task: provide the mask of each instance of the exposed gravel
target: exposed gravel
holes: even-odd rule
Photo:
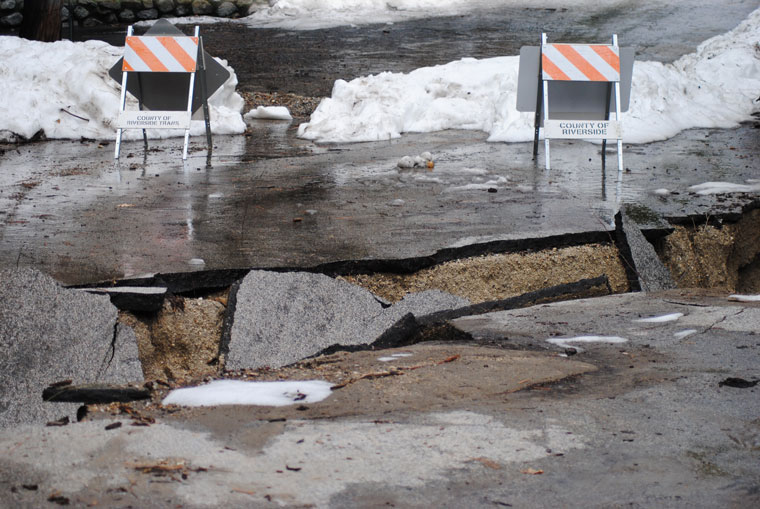
[[[628,291],[629,287],[624,268],[616,248],[610,245],[592,244],[543,251],[490,255],[475,257],[448,262],[407,275],[391,274],[374,274],[346,276],[345,280],[364,287],[381,297],[393,302],[400,300],[406,293],[437,289],[466,298],[475,303],[507,298],[546,287],[604,275],[608,277],[614,293]]]

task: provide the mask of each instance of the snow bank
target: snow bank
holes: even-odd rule
[[[120,85],[106,74],[123,54],[123,49],[100,41],[43,43],[9,36],[0,37],[0,141],[30,138],[42,130],[47,138],[81,138],[106,139],[115,137],[114,121],[118,114]],[[244,133],[245,125],[241,115],[245,101],[234,91],[238,81],[233,70],[222,60],[216,59],[231,72],[231,77],[209,100],[212,130],[216,134]],[[148,130],[149,137],[154,138],[184,135],[183,130]],[[191,135],[205,134],[203,122],[192,122]],[[125,139],[134,139],[142,136],[141,130],[125,130]],[[137,100],[129,99],[128,108],[137,109]]]
[[[295,404],[314,403],[324,400],[331,394],[332,383],[322,381],[295,381],[253,382],[234,380],[217,380],[202,386],[177,389],[170,392],[162,402],[165,405],[171,404],[187,406],[249,405],[268,406],[283,406]]]
[[[482,130],[490,134],[489,141],[518,142],[530,141],[533,137],[533,114],[516,112],[516,99],[519,56],[478,59],[467,58],[439,66],[421,68],[406,74],[388,72],[355,79],[349,82],[337,79],[330,98],[323,100],[308,122],[299,126],[299,136],[319,142],[354,142],[386,140],[399,137],[403,132],[428,132],[446,129]],[[666,139],[687,128],[730,128],[750,118],[751,113],[760,109],[760,8],[732,31],[705,41],[692,53],[671,64],[647,61],[634,63],[630,111],[623,114],[624,141],[631,143],[643,143]]]

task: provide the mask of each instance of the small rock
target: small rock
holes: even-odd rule
[[[158,0],[153,4],[158,11],[162,13],[168,13],[174,11],[174,4],[173,0]]]
[[[23,18],[23,14],[16,12],[11,14],[0,18],[0,26],[15,27],[21,25]]]
[[[229,17],[237,13],[237,7],[231,2],[227,1],[220,4],[217,8],[216,12],[217,16],[222,17]]]
[[[158,16],[158,11],[155,9],[146,9],[139,11],[136,15],[138,19],[143,20],[149,20],[156,19]]]
[[[213,13],[213,7],[208,1],[204,0],[194,0],[192,4],[192,8],[193,14],[198,15],[207,15]]]
[[[751,381],[736,377],[729,377],[719,383],[719,386],[726,386],[736,388],[750,388],[756,386],[760,380]]]
[[[123,9],[118,15],[119,19],[122,21],[127,22],[131,22],[135,20],[135,15],[133,11],[129,9]]]

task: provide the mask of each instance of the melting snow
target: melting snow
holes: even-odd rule
[[[522,142],[533,140],[533,113],[516,111],[516,100],[519,56],[503,56],[479,60],[466,58],[443,65],[421,68],[405,74],[385,72],[348,81],[336,80],[331,97],[323,100],[308,122],[299,126],[299,136],[321,142],[354,142],[387,140],[400,137],[403,132],[428,132],[449,129],[481,130],[489,133],[489,141]],[[749,118],[758,109],[757,92],[760,88],[760,61],[756,56],[760,16],[759,8],[731,32],[704,41],[694,53],[686,55],[671,64],[638,60],[634,65],[630,110],[623,117],[626,143],[642,143],[667,139],[685,129],[701,127],[730,128]],[[624,46],[636,41],[621,41]]]
[[[331,393],[332,384],[325,381],[290,381],[254,382],[235,380],[218,380],[202,386],[172,390],[162,402],[166,405],[171,404],[187,406],[246,405],[273,406],[284,406],[299,403],[315,403],[326,399]]]
[[[670,313],[670,314],[638,319],[633,321],[640,323],[663,323],[668,322],[675,321],[684,316],[683,313]]]
[[[292,120],[293,119],[287,107],[281,106],[259,106],[256,108],[251,110],[243,116],[248,119],[288,120]]]
[[[50,43],[30,41],[18,37],[2,36],[0,42],[0,141],[30,138],[42,130],[47,138],[81,138],[104,139],[115,138],[116,131],[113,125],[118,114],[121,86],[106,74],[123,54],[123,48],[112,46],[104,42],[92,40],[84,42],[61,41]],[[212,95],[209,101],[212,131],[216,134],[244,133],[246,127],[240,113],[244,105],[242,97],[235,92],[237,77],[224,60],[216,59],[232,74],[226,83]],[[155,138],[185,135],[182,129],[148,130],[148,137]],[[193,121],[190,134],[197,135],[206,134],[203,121]],[[124,139],[142,138],[142,132],[137,129],[128,129],[124,131]],[[127,109],[137,110],[137,101],[128,94]]]

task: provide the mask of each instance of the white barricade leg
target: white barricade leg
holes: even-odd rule
[[[120,99],[119,113],[123,112],[125,108],[126,99],[127,81],[128,72],[123,70],[122,75],[122,86],[121,90]],[[123,128],[118,128],[117,133],[115,147],[115,151],[114,158],[118,159],[120,155],[120,148],[122,137]],[[131,36],[134,28],[130,25],[127,31],[127,37]]]

